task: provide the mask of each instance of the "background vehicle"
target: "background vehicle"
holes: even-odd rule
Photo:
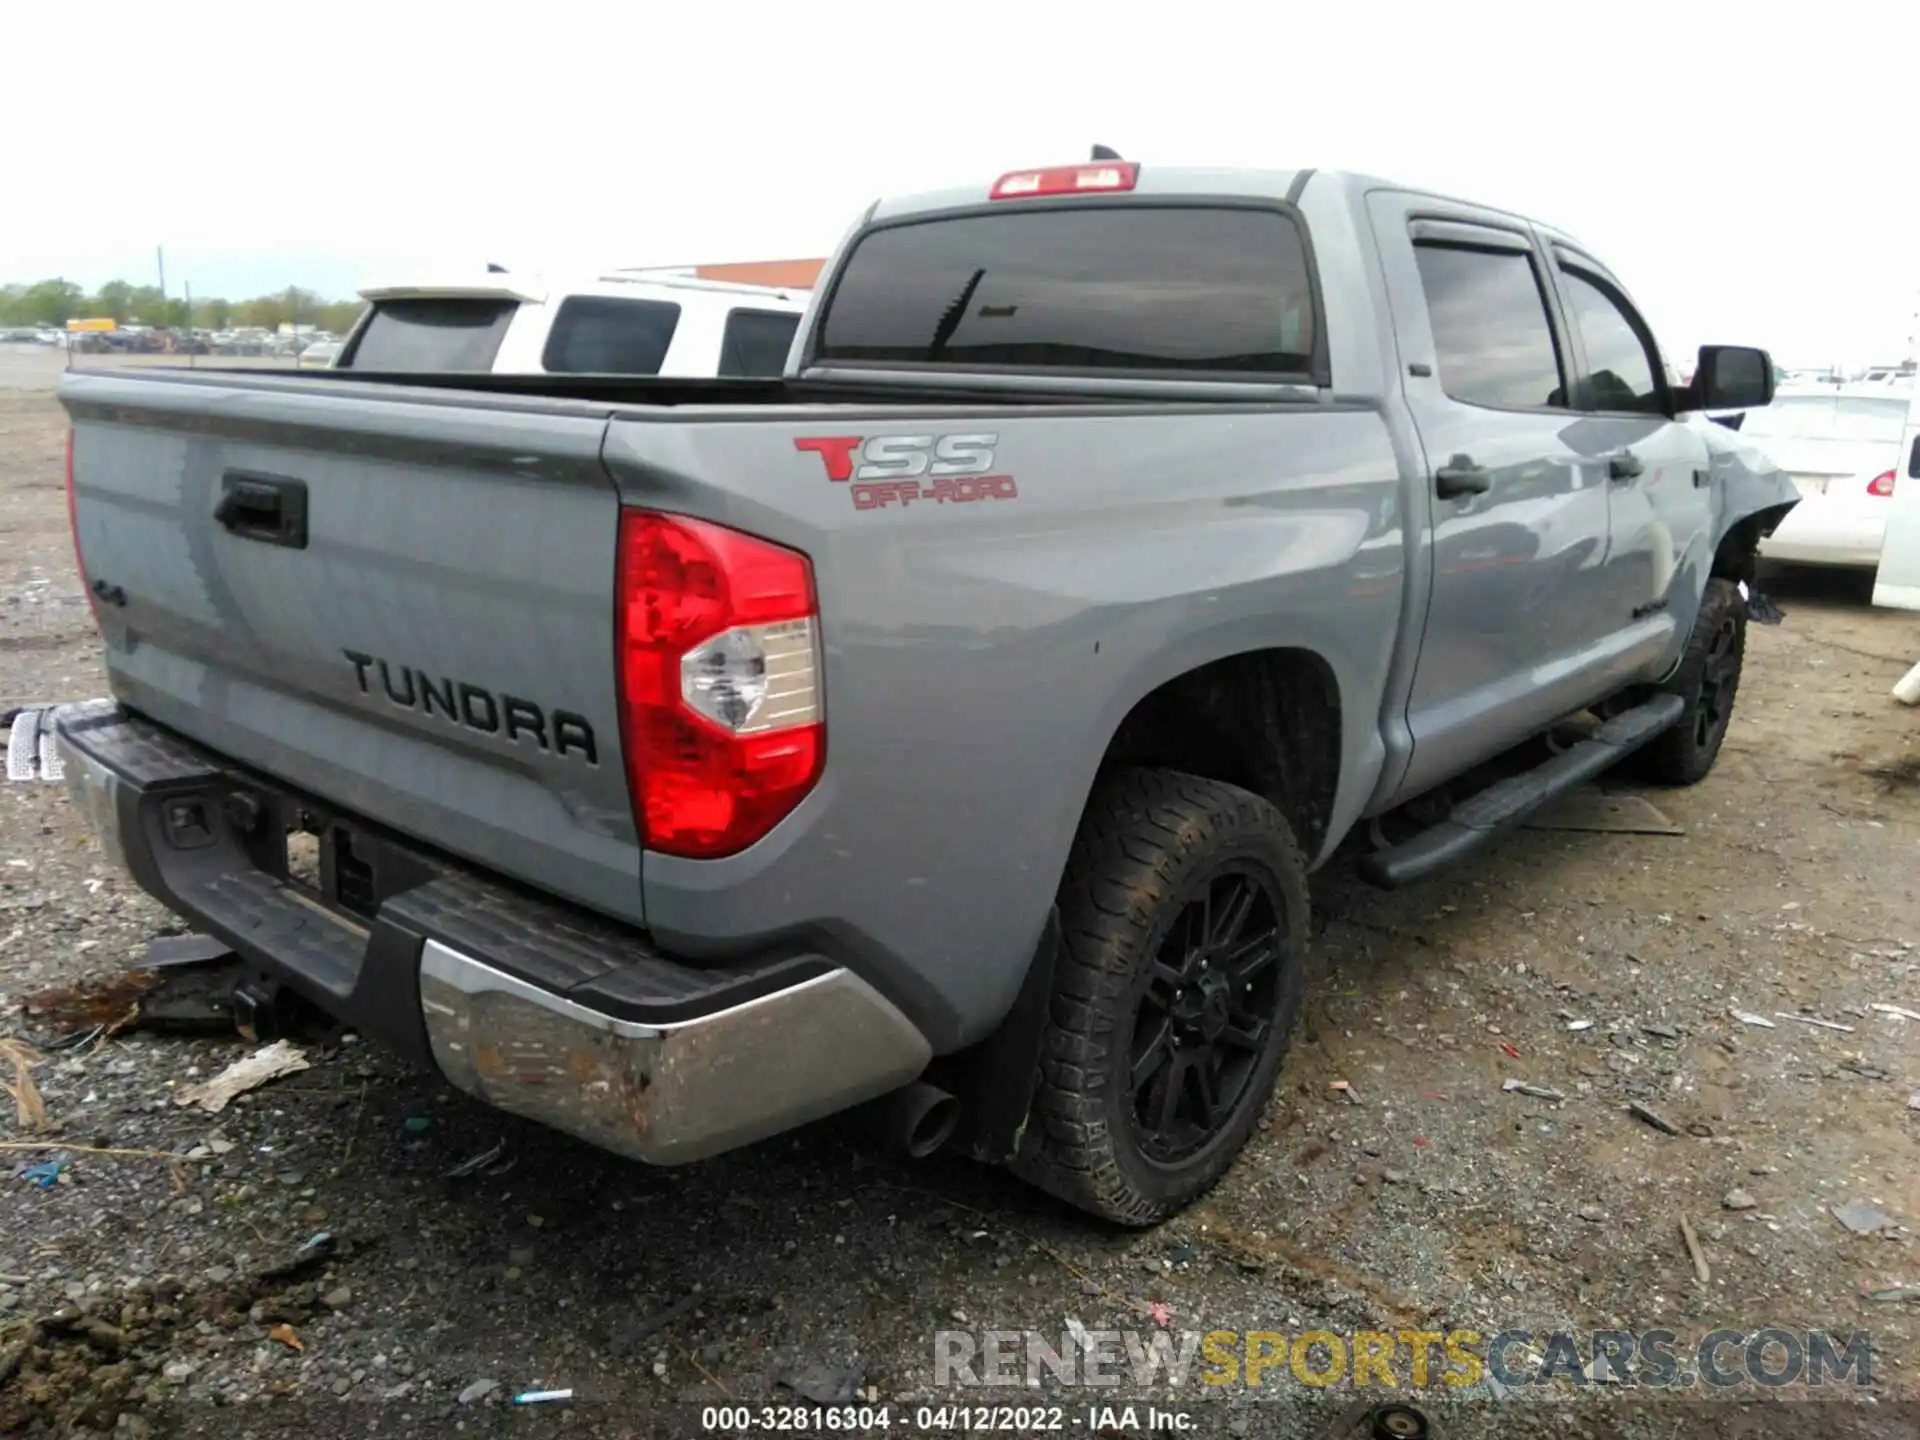
[[[1494,209],[1334,173],[1160,170],[1104,161],[876,205],[835,256],[782,381],[369,372],[366,360],[505,365],[526,294],[378,300],[354,365],[303,375],[221,370],[68,374],[76,544],[105,640],[114,700],[53,712],[75,797],[145,887],[284,983],[491,1102],[647,1161],[682,1162],[884,1095],[910,1148],[959,1142],[1102,1217],[1146,1224],[1190,1201],[1224,1173],[1264,1108],[1302,997],[1310,874],[1367,818],[1408,821],[1362,864],[1377,884],[1408,884],[1621,759],[1668,784],[1704,777],[1724,740],[1739,680],[1756,539],[1797,501],[1788,479],[1740,434],[1685,417],[1766,404],[1774,370],[1764,351],[1704,347],[1694,385],[1679,393],[1621,284],[1571,237]],[[319,876],[288,870],[287,832],[317,836]],[[488,312],[462,349],[421,317]],[[1572,715],[1591,723],[1551,754],[1534,742]]]
[[[1911,393],[1894,464],[1896,483],[1890,501],[1872,603],[1885,607],[1920,610],[1920,388]]]
[[[583,282],[550,284],[541,278],[494,273],[449,282],[371,287],[360,292],[371,306],[347,339],[335,367],[363,371],[442,373],[481,371],[524,374],[609,373],[679,377],[778,376],[807,302],[804,293],[674,276],[632,278],[613,272]]]
[[[1873,568],[1878,564],[1896,480],[1900,438],[1908,412],[1909,394],[1880,386],[1850,386],[1781,392],[1768,407],[1748,413],[1741,433],[1762,446],[1791,477],[1803,501],[1761,545],[1763,558],[1809,564]]]
[[[301,350],[297,358],[298,365],[304,368],[324,368],[333,365],[337,360],[343,349],[343,342],[336,340],[322,340],[313,342]]]

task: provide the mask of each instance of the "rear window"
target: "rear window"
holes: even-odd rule
[[[503,337],[517,307],[518,301],[470,298],[429,298],[378,301],[364,327],[339,366],[379,372],[453,372],[490,370]]]
[[[1749,412],[1741,433],[1772,438],[1899,441],[1904,428],[1908,407],[1907,397],[1834,396],[1778,396],[1770,406]]]
[[[680,318],[680,306],[668,302],[577,296],[565,299],[555,317],[543,352],[542,363],[547,372],[561,373],[657,375],[663,365]]]
[[[1246,208],[1076,204],[1070,208],[1019,210],[911,223],[873,231],[858,243],[836,285],[824,318],[817,359],[822,361],[1072,370],[1241,372],[1271,377],[1310,374],[1316,322],[1305,244],[1293,218],[1278,211]]]
[[[772,377],[782,375],[799,316],[793,313],[737,309],[729,314],[723,337],[719,373],[721,377],[736,376]]]

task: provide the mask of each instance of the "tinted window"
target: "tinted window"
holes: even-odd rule
[[[517,301],[461,298],[384,300],[375,304],[366,325],[339,363],[342,368],[392,372],[490,371],[502,339],[517,307]]]
[[[724,333],[719,370],[720,376],[778,376],[782,374],[799,316],[793,313],[735,310],[729,314]]]
[[[839,280],[825,316],[818,358],[824,361],[938,364],[1084,370],[1189,370],[1297,375],[1308,373],[1316,335],[1312,291],[1302,238],[1292,219],[1276,210],[1076,205],[1069,209],[1020,210],[908,224],[871,232],[859,242]]]
[[[667,302],[574,296],[563,302],[555,318],[541,358],[548,372],[565,373],[656,375],[663,364],[679,321],[680,306]]]
[[[1644,337],[1644,328],[1627,307],[1601,286],[1578,272],[1562,269],[1567,299],[1586,354],[1585,409],[1664,414],[1664,400],[1656,380],[1657,364],[1654,348]]]
[[[1428,308],[1442,386],[1448,397],[1468,403],[1504,408],[1560,407],[1565,403],[1564,384],[1540,278],[1529,254],[1422,243],[1415,250]]]

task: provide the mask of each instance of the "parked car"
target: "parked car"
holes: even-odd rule
[[[572,356],[549,291],[380,297],[340,368],[295,375],[243,369],[66,374],[76,547],[104,640],[112,698],[48,712],[75,799],[146,890],[245,957],[253,1006],[286,986],[494,1104],[650,1163],[688,1162],[870,1100],[915,1154],[949,1139],[1102,1217],[1137,1225],[1167,1217],[1217,1181],[1260,1119],[1302,1003],[1310,873],[1383,821],[1361,873],[1379,885],[1412,884],[1617,761],[1660,783],[1691,784],[1712,769],[1734,711],[1757,540],[1799,500],[1789,479],[1739,433],[1682,417],[1766,405],[1775,370],[1763,350],[1703,347],[1693,386],[1676,391],[1621,281],[1570,236],[1494,209],[1338,173],[1162,169],[1102,161],[875,205],[836,252],[780,382],[524,374],[532,359]],[[758,303],[728,290],[670,288],[688,317]],[[581,348],[603,372],[634,352],[612,337]],[[317,874],[288,865],[289,832],[319,850]]]
[[[1819,565],[1872,568],[1878,565],[1897,473],[1901,437],[1911,392],[1881,384],[1784,391],[1767,407],[1749,413],[1740,432],[1763,447],[1791,477],[1803,501],[1761,545],[1761,555],[1767,559]]]
[[[1876,576],[1873,600],[1874,605],[1920,611],[1920,388],[1911,388],[1894,462],[1894,493],[1888,502],[1884,536]]]
[[[335,364],[343,348],[342,342],[335,340],[323,340],[313,342],[300,351],[297,360],[299,366],[307,368],[324,368]]]
[[[496,272],[442,283],[410,283],[362,289],[369,306],[334,363],[340,369],[402,373],[485,371],[527,374],[614,374],[692,377],[781,375],[806,300],[804,293],[676,276],[635,278],[612,273],[569,284]]]

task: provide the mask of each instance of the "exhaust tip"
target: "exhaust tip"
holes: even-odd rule
[[[956,1128],[960,1111],[958,1101],[951,1094],[935,1091],[923,1098],[918,1114],[910,1120],[904,1135],[904,1148],[911,1158],[924,1159],[944,1146]]]
[[[924,1159],[943,1147],[955,1132],[960,1116],[960,1103],[954,1095],[924,1082],[915,1082],[869,1102],[859,1111],[863,1122],[880,1143],[912,1159]]]

